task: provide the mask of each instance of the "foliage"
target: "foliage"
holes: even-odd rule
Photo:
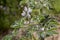
[[[26,39],[26,40],[30,40],[31,39],[31,40],[38,40],[41,39],[41,40],[44,39],[47,35],[49,36],[52,35],[56,32],[54,32],[56,28],[55,25],[56,25],[56,22],[55,19],[53,17],[51,19],[50,14],[48,14],[50,12],[50,9],[49,8],[50,8],[49,6],[51,6],[51,4],[49,4],[49,1],[47,0],[43,2],[39,0],[39,2],[32,0],[31,1],[29,0],[26,1],[26,0],[22,0],[22,1],[20,1],[20,6],[21,6],[24,8],[23,11],[21,14],[24,17],[20,18],[20,20],[17,21],[15,21],[15,24],[12,25],[11,27],[14,28],[16,30],[17,29],[25,28],[26,27],[27,29],[25,29],[27,31],[26,34],[24,36],[22,36],[22,38],[20,38],[20,40],[25,40]],[[40,5],[36,5],[40,3]],[[37,38],[34,37],[37,36]],[[37,9],[36,11],[35,9]],[[34,35],[36,33],[36,35]],[[48,6],[48,5],[50,5]],[[47,10],[45,11],[45,10]],[[47,12],[47,11],[49,11]],[[54,24],[52,25],[52,24]],[[24,36],[26,36],[24,37]],[[31,38],[31,37],[33,37]],[[47,2],[48,1],[48,2]],[[41,3],[40,2],[41,2]],[[47,2],[47,3],[46,3]],[[31,3],[32,3],[32,4]],[[38,8],[37,8],[38,7]],[[37,13],[38,13],[38,14]],[[39,35],[39,36],[38,36]],[[41,38],[42,38],[42,39]]]
[[[20,14],[19,16],[20,12],[19,14],[20,10],[18,10],[18,1],[20,0],[16,1],[18,0],[0,0],[0,30],[3,30],[10,29],[10,25],[16,20],[20,18]],[[3,25],[2,26],[2,24],[3,24]]]
[[[21,38],[20,37],[19,38],[17,38],[17,40],[40,40],[41,39],[41,40],[44,40],[45,37],[53,35],[53,34],[56,34],[55,30],[56,30],[56,24],[57,24],[57,22],[53,14],[57,11],[55,10],[54,6],[53,7],[52,0],[6,0],[6,2],[5,1],[1,1],[2,2],[1,4],[3,4],[4,7],[3,8],[7,6],[9,8],[9,11],[7,15],[10,15],[9,17],[7,16],[7,17],[5,15],[6,12],[0,14],[3,15],[4,14],[3,19],[1,19],[1,23],[0,23],[1,26],[1,23],[5,25],[3,27],[7,25],[7,28],[8,26],[12,26],[10,28],[14,29],[13,32],[11,33],[11,38],[10,35],[7,35],[7,36],[3,37],[3,40],[12,40],[13,37],[15,37],[18,33],[21,33],[22,31],[19,32],[19,30],[23,30],[23,33],[22,33],[23,35],[18,35],[18,36],[21,36]],[[8,20],[8,18],[10,18],[10,17],[12,18],[12,20],[11,19]],[[18,20],[15,21],[16,18],[18,18]],[[11,23],[9,24],[10,21],[9,20],[11,20]],[[2,8],[1,9],[3,11]],[[12,16],[13,14],[14,16]],[[3,17],[1,16],[1,18]],[[4,19],[6,17],[6,19]],[[15,23],[13,23],[15,21]],[[7,23],[6,25],[5,23]],[[12,25],[9,25],[12,24]],[[10,14],[10,13],[12,13]],[[19,18],[21,18],[19,19]],[[5,6],[4,5],[5,5]],[[11,17],[12,16],[12,17]],[[16,16],[17,16],[17,17]],[[12,17],[13,17],[13,18]],[[15,18],[16,17],[16,18]],[[3,22],[4,21],[4,22]]]
[[[60,7],[59,3],[60,5],[60,0],[55,0],[54,4],[54,8],[58,11],[56,12],[60,12]]]

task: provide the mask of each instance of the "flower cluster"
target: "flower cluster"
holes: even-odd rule
[[[25,16],[30,18],[31,17],[30,13],[31,15],[32,9],[25,6],[23,11],[21,15],[25,17]]]

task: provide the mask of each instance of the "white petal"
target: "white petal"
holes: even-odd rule
[[[24,7],[24,11],[27,11],[27,7]]]
[[[24,24],[29,24],[29,21],[25,21]]]
[[[30,14],[26,14],[28,15],[26,16],[30,18],[32,16]]]
[[[29,21],[27,21],[27,24],[29,24]]]
[[[39,27],[37,24],[36,27]]]
[[[32,11],[32,9],[30,8],[28,8],[28,12],[31,13]]]
[[[26,24],[26,21],[23,23]]]
[[[26,14],[23,10],[23,13],[20,14],[23,16],[27,15]]]
[[[41,28],[42,31],[44,31],[44,28]]]
[[[46,5],[48,4],[45,3],[45,4],[42,5],[46,7]]]
[[[34,3],[37,4],[37,2]]]

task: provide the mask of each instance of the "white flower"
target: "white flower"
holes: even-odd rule
[[[26,24],[26,21],[23,23]]]
[[[25,16],[26,15],[25,11],[22,11],[24,12],[20,15]]]
[[[25,21],[24,24],[29,24],[29,21]]]
[[[32,16],[29,14],[27,14],[27,17],[30,18]]]
[[[24,7],[24,11],[28,12],[26,11],[28,10],[26,6]]]
[[[43,31],[44,31],[44,27],[40,29],[42,30]]]
[[[45,3],[45,4],[42,5],[46,7],[46,5],[48,4]]]
[[[31,13],[32,11],[32,9],[30,8],[28,8],[28,13]]]
[[[37,2],[34,3],[37,4]]]
[[[27,9],[27,7],[24,7],[24,10],[22,14],[20,15],[25,16],[30,18],[31,17],[30,13],[32,12],[32,9],[30,8]]]

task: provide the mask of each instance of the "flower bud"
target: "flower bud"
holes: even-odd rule
[[[26,6],[24,7],[24,11],[28,12],[26,11],[28,10]]]

